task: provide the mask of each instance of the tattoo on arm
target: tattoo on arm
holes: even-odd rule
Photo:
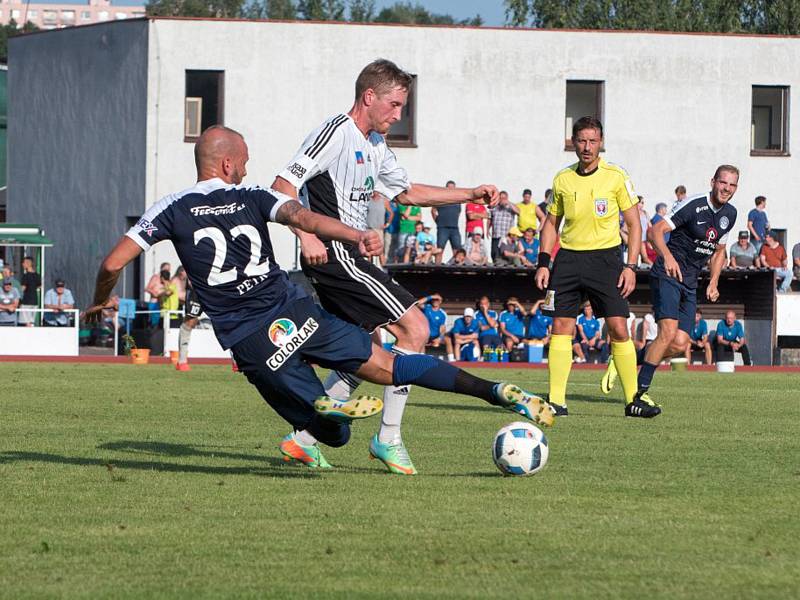
[[[302,214],[308,210],[296,201],[287,201],[277,210],[275,221],[284,225],[298,225]]]

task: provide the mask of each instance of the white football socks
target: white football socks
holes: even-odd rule
[[[182,364],[187,362],[188,358],[188,349],[193,328],[189,327],[186,323],[182,323],[179,330],[179,339],[178,343],[179,351],[178,362]]]
[[[297,443],[304,446],[309,446],[313,445],[317,443],[317,439],[307,430],[302,430],[294,433],[294,438]]]
[[[401,440],[401,424],[404,411],[411,388],[408,384],[403,386],[385,386],[383,395],[384,407],[381,419],[381,425],[378,435],[379,442],[384,443]],[[400,348],[396,346],[392,350],[393,353],[399,355],[406,355],[417,354],[417,352]]]

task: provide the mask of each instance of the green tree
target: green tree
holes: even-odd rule
[[[447,14],[443,14],[431,13],[419,3],[403,2],[402,1],[380,10],[374,22],[429,25],[432,24],[455,25],[468,25],[479,26],[483,24],[482,18],[478,15],[470,19],[458,20]]]
[[[244,0],[150,0],[146,5],[146,14],[153,16],[180,16],[201,17],[234,18],[243,15]]]
[[[375,11],[375,0],[350,0],[349,7],[349,20],[353,22],[369,22],[373,20]]]
[[[344,20],[345,7],[344,0],[299,0],[298,5],[298,10],[302,18],[308,20],[334,20],[339,21]]]
[[[243,8],[241,17],[249,19],[273,19],[292,20],[297,19],[297,8],[292,0],[253,0]]]
[[[8,60],[8,39],[22,33],[26,33],[39,30],[39,28],[33,23],[28,21],[19,29],[16,21],[12,18],[7,25],[0,25],[0,63],[7,64]]]

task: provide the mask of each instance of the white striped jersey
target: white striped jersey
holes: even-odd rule
[[[395,155],[380,134],[372,131],[366,138],[349,115],[339,114],[329,119],[309,134],[294,157],[279,175],[299,190],[300,200],[314,212],[338,219],[345,224],[359,230],[367,230],[367,210],[374,189],[391,199],[408,189],[411,185],[406,172],[398,163]]]
[[[228,348],[255,332],[288,303],[308,295],[303,290],[291,282],[275,261],[266,221],[274,221],[279,207],[292,199],[276,191],[225,183],[219,177],[199,182],[187,190],[166,196],[150,207],[126,235],[146,251],[156,242],[171,240],[189,278],[193,290],[210,319],[222,348]]]

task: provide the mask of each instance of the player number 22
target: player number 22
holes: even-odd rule
[[[217,286],[237,280],[238,276],[236,266],[222,272],[222,268],[227,254],[227,244],[224,234],[218,227],[207,227],[194,232],[194,244],[196,245],[202,240],[209,237],[215,246],[214,260],[207,281],[210,286]],[[233,240],[242,234],[249,239],[251,254],[249,263],[244,270],[244,274],[249,277],[267,274],[270,268],[268,259],[264,258],[264,263],[260,263],[262,239],[258,231],[253,225],[240,225],[230,229],[230,234]]]

